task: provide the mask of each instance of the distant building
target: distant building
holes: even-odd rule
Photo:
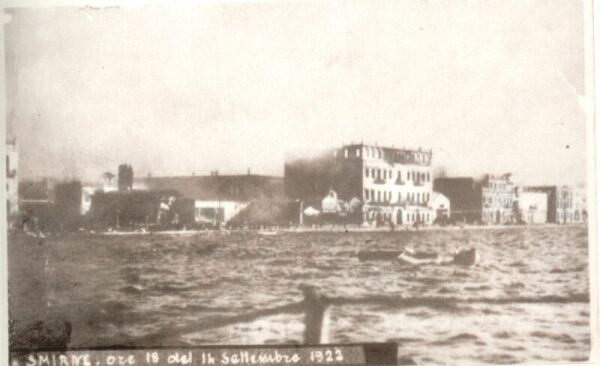
[[[531,191],[533,192],[524,191],[520,189],[516,189],[516,193],[515,197],[517,205],[517,214],[516,221],[528,224],[542,224],[547,222],[548,212],[548,195],[544,192],[539,192]]]
[[[7,210],[7,216],[10,218],[15,217],[19,212],[19,181],[18,177],[19,169],[19,164],[17,147],[16,142],[13,140],[6,143],[6,189],[7,194],[6,198]]]
[[[74,230],[79,228],[82,223],[81,211],[82,203],[82,186],[80,181],[73,181],[69,182],[58,182],[54,188],[54,195],[53,199],[54,203],[54,215],[60,229],[69,230]]]
[[[433,191],[431,200],[430,204],[433,210],[433,221],[442,223],[446,222],[450,219],[451,207],[450,200],[444,195],[438,192]]]
[[[281,201],[285,200],[283,193],[283,178],[251,174],[241,175],[220,175],[216,172],[209,176],[146,177],[135,179],[135,188],[147,190],[176,190],[181,196],[194,201],[194,217],[196,223],[215,224],[226,223],[239,214],[252,202],[261,201]]]
[[[284,188],[286,195],[293,200],[301,200],[307,202],[322,200],[322,213],[330,213],[335,208],[339,215],[348,217],[348,221],[370,225],[394,224],[399,225],[430,224],[433,220],[433,211],[429,204],[432,192],[431,151],[400,149],[362,144],[352,144],[330,150],[316,157],[286,157],[284,178]]]
[[[583,197],[576,193],[576,190],[568,186],[529,186],[523,188],[524,191],[533,192],[543,192],[547,194],[547,205],[548,209],[547,216],[547,222],[552,223],[564,224],[577,223],[581,223],[587,221],[587,213]]]
[[[510,174],[505,174],[500,176],[486,175],[481,183],[482,187],[482,198],[483,202],[482,221],[489,224],[505,224],[514,222],[514,185],[510,179]]]
[[[514,196],[514,186],[510,179],[510,174],[505,174],[501,176],[486,175],[481,179],[477,180],[470,177],[448,177],[436,178],[434,184],[434,190],[443,194],[449,199],[452,206],[451,215],[451,221],[458,222],[462,222],[496,224],[504,224],[514,222],[514,210],[513,206]]]
[[[433,187],[434,191],[439,192],[449,199],[452,208],[450,212],[450,221],[455,222],[464,222],[471,223],[482,222],[483,202],[482,190],[481,183],[473,178],[469,177],[444,177],[435,179]]]
[[[573,188],[573,206],[574,210],[573,215],[573,222],[587,222],[587,218],[588,214],[587,209],[587,193],[585,188]]]
[[[53,214],[53,192],[54,182],[47,179],[41,180],[24,180],[18,185],[19,192],[20,220],[19,225],[24,227],[35,228],[42,230],[47,230],[55,227],[55,218]]]
[[[122,164],[118,166],[118,180],[117,182],[118,190],[122,191],[127,190],[131,190],[133,186],[134,175],[132,165]]]

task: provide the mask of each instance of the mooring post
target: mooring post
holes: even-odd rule
[[[312,286],[302,285],[300,288],[304,295],[305,326],[304,339],[305,344],[313,345],[320,344],[322,340],[323,324],[325,315],[328,305],[327,298],[317,293],[316,289]]]

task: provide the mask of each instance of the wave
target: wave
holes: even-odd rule
[[[471,333],[461,333],[450,337],[444,340],[435,341],[430,343],[431,345],[442,346],[449,345],[453,345],[459,343],[477,343],[475,342],[483,343],[478,336]]]
[[[575,339],[569,335],[565,333],[559,334],[551,333],[540,331],[535,331],[530,333],[530,336],[538,338],[545,338],[553,340],[559,342],[568,344],[572,344],[577,343]]]

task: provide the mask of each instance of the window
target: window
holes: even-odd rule
[[[369,170],[367,167],[365,170],[365,175],[368,179],[369,175]]]
[[[409,172],[411,171],[407,172],[407,180],[411,180],[411,172]]]
[[[361,150],[360,149],[356,149],[356,157],[360,157],[361,155]]]
[[[367,189],[365,189],[365,200],[369,200],[369,190]]]
[[[385,169],[383,172],[383,178],[385,181],[387,173],[387,172]]]
[[[378,202],[381,201],[381,192],[379,191],[377,191],[377,200]]]
[[[347,158],[348,158],[348,149],[345,149],[344,152],[344,157]]]
[[[401,199],[401,192],[398,192],[398,200],[400,203]]]
[[[401,171],[398,171],[397,179],[400,180],[402,179]]]

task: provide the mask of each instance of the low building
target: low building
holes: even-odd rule
[[[532,192],[524,191],[521,189],[517,189],[515,194],[517,209],[517,213],[516,221],[521,223],[532,224],[543,224],[547,222],[548,202],[548,195],[544,192]]]
[[[56,225],[55,218],[53,212],[53,191],[54,183],[46,178],[41,180],[24,180],[19,184],[18,191],[20,212],[19,226],[29,229],[35,228],[43,231],[55,229]]]
[[[218,225],[226,223],[242,212],[251,202],[266,201],[284,201],[283,188],[283,179],[278,177],[248,174],[244,175],[220,175],[215,172],[208,176],[147,177],[136,179],[134,186],[139,189],[160,191],[165,190],[173,190],[179,192],[180,196],[194,201],[194,221],[198,224],[207,224]]]
[[[194,206],[195,208],[195,221],[198,223],[204,223],[215,224],[227,222],[237,215],[241,211],[248,206],[248,202],[226,201],[195,200]]]
[[[183,198],[178,192],[170,190],[159,191],[153,190],[127,190],[109,192],[97,191],[92,197],[91,209],[88,214],[90,225],[120,229],[125,228],[130,229],[138,227],[148,227],[181,228],[194,223],[194,201]]]

